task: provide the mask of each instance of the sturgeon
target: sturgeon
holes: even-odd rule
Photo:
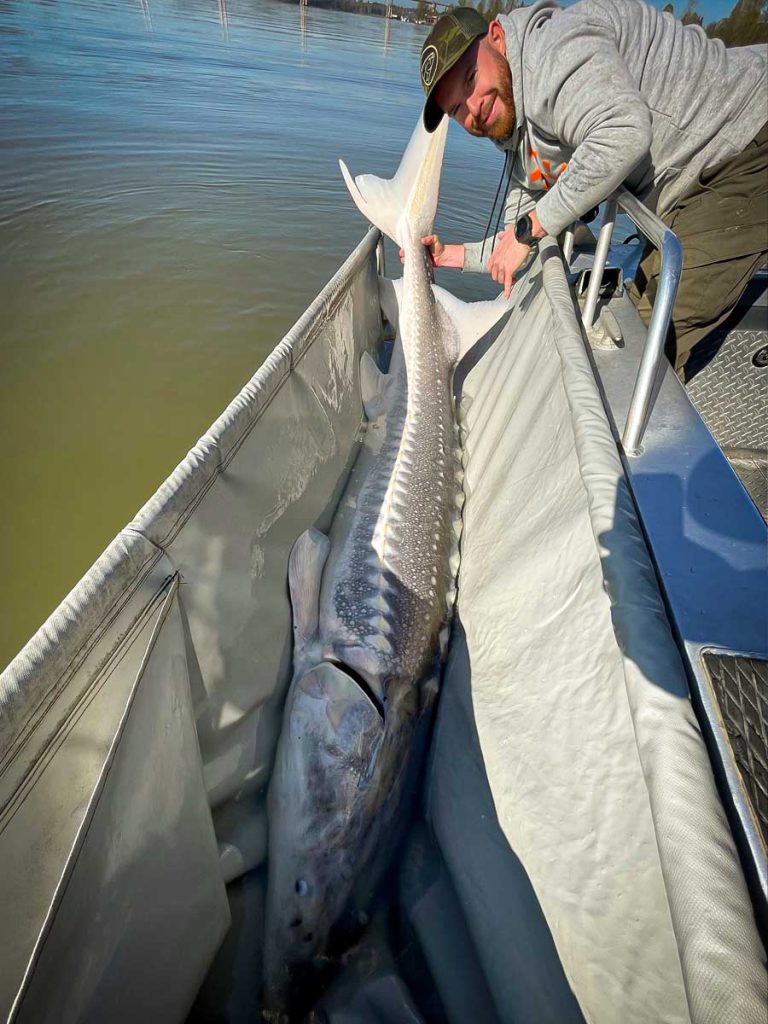
[[[448,119],[432,135],[425,132],[420,118],[393,180],[362,175],[354,179],[342,161],[340,170],[361,212],[405,250],[403,280],[379,282],[382,310],[397,332],[388,374],[380,373],[370,355],[363,355],[359,376],[368,428],[328,537],[312,528],[297,540],[288,563],[294,634],[293,671],[269,794],[269,848],[264,971],[266,1016],[282,1020],[301,969],[326,956],[330,931],[349,904],[357,881],[375,878],[406,787],[415,731],[427,718],[435,696],[455,589],[460,521],[460,452],[452,398],[452,374],[459,357],[510,308],[504,300],[466,304],[431,283],[426,251],[419,239],[433,230]]]

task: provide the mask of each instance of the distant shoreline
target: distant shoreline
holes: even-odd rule
[[[306,0],[306,6],[323,9],[340,11],[348,13],[376,16],[386,19],[388,4],[371,0],[362,0],[358,2],[354,0]],[[391,8],[392,12],[391,20],[407,22],[417,25],[429,25],[438,19],[435,14],[428,15],[426,19],[417,19],[416,15],[417,9],[412,7],[403,7],[393,3]],[[300,0],[277,0],[279,2],[294,6],[300,6]]]

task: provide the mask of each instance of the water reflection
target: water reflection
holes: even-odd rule
[[[146,26],[148,31],[153,31],[153,28],[149,0],[140,0]]]
[[[223,31],[223,36],[226,42],[229,37],[228,31],[229,27],[228,21],[226,0],[217,0],[218,4],[219,18]]]

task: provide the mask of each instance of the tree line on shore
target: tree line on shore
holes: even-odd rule
[[[699,0],[684,0],[684,5],[679,17],[683,24],[693,24],[701,26],[709,37],[722,39],[726,46],[740,46],[768,43],[768,0],[737,0],[728,17],[706,24],[697,10]],[[429,0],[419,0],[414,7],[405,7],[376,0],[306,0],[311,6],[384,17],[389,13],[395,17],[418,23],[431,23],[448,8],[438,8]],[[513,0],[479,0],[475,4],[469,0],[463,0],[458,6],[471,6],[489,20],[526,4]],[[668,3],[662,10],[675,16],[676,12],[673,3]],[[296,3],[300,0],[284,0],[290,3]]]
[[[728,46],[741,46],[768,43],[768,0],[737,0],[728,16],[722,19],[705,24],[703,17],[697,12],[698,0],[686,0],[679,17],[683,24],[695,24],[701,26],[710,38],[719,38]],[[480,0],[476,3],[471,3],[467,0],[462,6],[473,6],[485,17],[490,20],[519,6],[526,5],[515,0]],[[676,12],[674,3],[667,3],[663,10],[675,16]],[[419,0],[418,6],[431,7],[427,0]]]
[[[698,0],[686,0],[679,16],[683,24],[693,24],[701,26],[710,38],[719,38],[728,46],[741,46],[768,43],[768,0],[737,0],[731,11],[725,18],[705,24],[703,18],[698,12]],[[526,6],[516,0],[479,0],[475,3],[465,0],[460,6],[472,6],[488,20],[509,12],[519,6]],[[417,11],[422,10],[422,17],[417,16],[417,21],[426,20],[423,15],[435,7],[427,0],[418,0]],[[667,3],[663,10],[675,16],[675,4]]]
[[[741,46],[768,43],[768,2],[764,0],[738,0],[727,17],[705,25],[702,17],[697,11],[697,0],[687,0],[681,19],[684,24],[697,24],[703,27],[708,37],[721,39],[728,46]],[[673,5],[669,4],[663,10],[667,10]]]

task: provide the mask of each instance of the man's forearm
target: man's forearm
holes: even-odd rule
[[[462,246],[463,255],[462,271],[469,273],[486,273],[488,260],[494,247],[497,236],[492,235],[482,241],[466,243]]]
[[[436,267],[441,267],[463,269],[464,265],[465,252],[465,248],[464,244],[445,244],[442,253],[435,261]]]
[[[490,236],[483,241],[470,243],[461,246],[463,263],[459,264],[465,272],[488,273],[488,263],[500,235]],[[533,233],[536,238],[543,238],[547,233],[540,223],[535,209],[530,209],[529,214],[531,218]],[[510,223],[506,226],[513,229],[515,225]]]

